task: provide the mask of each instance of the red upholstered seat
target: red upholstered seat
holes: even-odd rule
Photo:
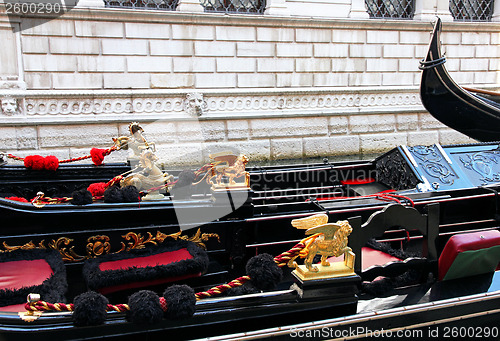
[[[193,257],[186,248],[179,249],[179,250],[155,254],[150,256],[140,257],[104,262],[99,264],[99,268],[101,271],[112,270],[132,270],[135,268],[140,268],[153,267],[171,264],[179,261],[193,259]],[[108,294],[114,292],[130,289],[139,288],[147,286],[152,286],[200,276],[202,272],[198,272],[181,275],[154,279],[142,281],[133,281],[113,286],[105,287],[98,290],[103,294]]]
[[[362,261],[362,270],[365,270],[372,266],[377,265],[383,265],[393,261],[402,261],[398,258],[381,251],[377,250],[367,247],[362,247],[361,253]],[[343,262],[343,256],[338,257],[332,257],[328,258],[329,263],[338,262]]]
[[[22,304],[18,304],[6,306],[0,307],[0,311],[3,312],[20,312],[25,311],[25,305],[24,303]]]
[[[143,268],[149,266],[165,265],[171,263],[193,258],[186,248],[178,250],[156,254],[150,256],[140,257],[136,257],[131,259],[127,259],[117,260],[105,262],[99,264],[99,268],[101,271],[110,270],[126,269],[135,267],[139,268]]]
[[[63,302],[65,293],[67,289],[66,272],[61,256],[57,250],[33,249],[31,250],[18,250],[0,253],[0,306],[2,311],[11,311],[8,309],[17,309],[17,305],[25,303],[28,293],[37,293],[41,295],[42,299],[51,302]]]
[[[0,289],[6,289],[13,290],[27,286],[33,286],[41,284],[53,274],[52,268],[45,259],[37,259],[35,260],[22,260],[3,263],[0,267]]]
[[[208,264],[208,258],[206,252],[191,242],[183,241],[174,241],[160,246],[117,254],[109,255],[86,261],[84,268],[84,277],[90,289],[100,291],[103,295],[129,289],[142,288],[186,279],[199,276],[206,271]]]
[[[375,179],[371,178],[362,178],[358,179],[349,179],[341,180],[341,184],[346,185],[355,185],[366,184],[375,182]]]
[[[448,241],[443,250],[439,259],[439,280],[446,280],[476,275],[495,271],[499,264],[500,260],[500,231],[495,230],[484,231],[454,235]]]

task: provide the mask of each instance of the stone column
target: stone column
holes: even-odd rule
[[[201,4],[200,0],[179,0],[176,10],[178,11],[187,12],[204,12],[204,8]]]
[[[498,1],[494,1],[493,13],[492,16],[491,21],[494,22],[499,22],[500,20],[500,1],[496,0]]]
[[[0,9],[0,40],[1,44],[0,53],[0,89],[26,89],[26,85],[24,81],[24,74],[23,70],[20,32],[20,20],[14,16],[9,17],[5,14],[3,9]]]
[[[352,0],[351,3],[351,9],[349,14],[349,18],[355,18],[364,19],[369,18],[369,15],[366,8],[365,4],[365,0]]]
[[[437,15],[440,17],[442,21],[454,21],[449,10],[449,0],[415,0],[415,7],[414,20],[425,21],[434,21]]]
[[[105,7],[105,4],[103,0],[79,0],[76,6],[76,7],[81,8],[101,8]]]
[[[267,0],[266,7],[264,14],[266,15],[277,16],[290,16],[290,11],[287,6],[286,1],[287,0]]]

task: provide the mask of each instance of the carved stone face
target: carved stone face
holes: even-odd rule
[[[187,94],[185,103],[186,107],[186,111],[190,114],[194,116],[201,116],[204,112],[206,109],[207,105],[203,98],[203,94],[199,93],[191,93]]]
[[[13,115],[17,113],[18,108],[16,99],[15,99],[11,97],[3,97],[1,101],[1,107],[3,114],[8,115]]]

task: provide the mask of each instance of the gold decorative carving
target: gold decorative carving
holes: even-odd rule
[[[219,234],[214,233],[201,233],[200,229],[192,236],[182,235],[182,231],[171,234],[167,234],[157,231],[155,235],[148,231],[144,237],[141,233],[129,232],[121,237],[127,241],[121,243],[121,248],[113,253],[109,236],[103,235],[98,235],[92,236],[87,239],[86,250],[86,255],[81,255],[74,251],[74,246],[69,245],[75,240],[64,237],[49,241],[47,244],[43,239],[37,245],[32,241],[22,245],[16,246],[10,246],[4,241],[2,244],[3,248],[0,252],[8,252],[21,249],[25,250],[38,248],[43,249],[53,249],[59,251],[64,261],[69,262],[77,262],[107,254],[114,254],[135,249],[142,249],[148,244],[157,245],[162,243],[168,239],[178,240],[179,239],[193,242],[203,249],[206,249],[205,242],[212,238],[216,238],[220,242]]]
[[[139,234],[131,232],[130,232],[123,236],[121,236],[125,239],[131,241],[126,244],[123,242],[121,242],[122,246],[122,249],[116,253],[123,251],[129,251],[133,249],[140,249],[144,248],[146,244],[150,243],[154,245],[158,245],[156,238],[149,232],[147,232],[147,238],[143,237],[139,232]],[[159,244],[163,242],[163,239],[160,243],[158,240]],[[159,232],[158,230],[157,235]]]
[[[56,240],[49,241],[48,248],[50,248],[59,251],[64,261],[74,262],[81,261],[89,257],[87,257],[78,255],[74,250],[74,246],[67,248],[64,246],[68,246],[75,240],[65,237],[61,237]],[[43,239],[40,245],[43,245]],[[46,248],[45,246],[41,248]]]
[[[87,255],[90,257],[100,256],[104,254],[108,254],[111,250],[110,239],[108,236],[104,235],[99,235],[95,236],[89,237],[87,241],[88,243],[86,247],[87,251]]]
[[[354,274],[354,262],[355,256],[351,248],[347,246],[348,238],[353,229],[347,221],[337,221],[337,223],[328,223],[328,215],[321,214],[292,221],[292,225],[299,229],[307,229],[305,235],[312,235],[310,238],[306,248],[304,265],[297,265],[293,261],[296,257],[288,263],[295,267],[294,274],[301,279],[305,280],[345,276]],[[344,261],[330,264],[327,257],[339,257],[344,255]],[[321,255],[321,263],[317,265],[313,265],[313,259],[317,254]]]
[[[212,190],[242,189],[250,187],[250,174],[244,170],[249,160],[246,156],[242,154],[238,156],[230,152],[219,152],[221,153],[211,154],[208,156],[213,160],[211,168],[211,175],[207,180],[208,184],[212,184]],[[228,183],[223,183],[223,177],[228,177]],[[243,178],[242,182],[236,182],[235,179]]]

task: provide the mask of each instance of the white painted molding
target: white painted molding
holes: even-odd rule
[[[83,8],[104,8],[105,6],[105,4],[103,0],[79,0],[76,6],[76,7]]]
[[[440,0],[415,0],[415,7],[414,20],[426,22],[431,22],[435,21],[437,15],[440,17],[442,21],[448,21],[450,22],[454,20],[449,10],[449,2]]]
[[[267,0],[266,7],[264,14],[266,15],[275,16],[290,16],[290,11],[286,3],[286,0]]]
[[[494,1],[494,5],[492,18],[491,21],[496,22],[500,22],[500,1]]]
[[[179,0],[176,10],[182,12],[189,12],[202,13],[204,12],[204,8],[201,4],[200,0]]]
[[[365,0],[351,0],[351,9],[349,14],[349,18],[358,19],[368,19],[369,17],[365,4]]]

